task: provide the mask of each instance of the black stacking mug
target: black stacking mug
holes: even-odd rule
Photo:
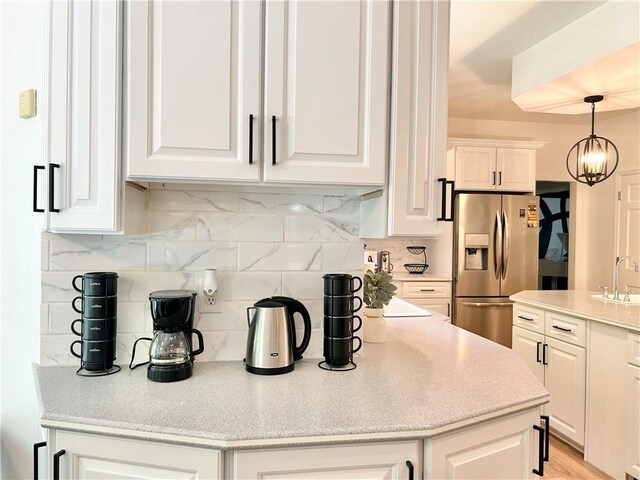
[[[113,296],[117,294],[118,273],[114,272],[89,272],[82,275],[78,275],[72,279],[72,283],[73,287],[76,291],[81,293],[85,296]],[[81,279],[81,288],[76,283],[78,279]]]
[[[363,303],[361,297],[351,296],[332,296],[324,295],[324,316],[352,316],[354,312],[358,311],[362,306]],[[354,308],[354,302],[359,302],[358,306]]]
[[[324,337],[350,337],[362,327],[362,319],[358,316],[328,316],[324,315]],[[354,321],[356,318],[358,322],[357,327],[354,327]]]
[[[116,338],[117,330],[117,317],[112,318],[102,319],[84,318],[75,320],[71,325],[71,329],[73,333],[79,336],[84,340],[92,341],[103,340],[110,340]],[[79,332],[74,325],[79,323],[80,323]]]
[[[111,368],[116,357],[116,338],[108,340],[93,341],[85,340],[77,340],[73,342],[70,347],[70,351],[73,356],[81,359],[82,365],[86,370],[90,371],[107,370]],[[81,352],[77,353],[74,349],[75,344],[79,344]]]
[[[323,346],[323,355],[328,365],[340,366],[348,364],[354,354],[360,350],[362,346],[362,341],[358,336],[342,338],[334,338],[325,336]],[[353,348],[354,341],[358,342],[357,348]]]
[[[101,319],[116,317],[117,313],[117,296],[90,296],[83,295],[74,298],[72,302],[72,308],[78,313],[82,314],[84,319],[88,318]],[[79,299],[81,303],[80,308],[75,304]]]
[[[350,296],[361,289],[363,284],[361,279],[358,277],[354,277],[350,274],[338,273],[323,274],[324,284],[324,294],[331,296]],[[356,280],[359,285],[355,286]]]

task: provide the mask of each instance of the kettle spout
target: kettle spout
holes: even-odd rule
[[[249,327],[251,327],[252,322],[255,316],[257,308],[255,307],[248,307],[247,310],[247,322]]]

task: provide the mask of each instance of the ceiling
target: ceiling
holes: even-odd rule
[[[563,115],[546,113],[524,112],[511,100],[512,58],[604,3],[600,0],[587,1],[575,0],[566,1],[546,0],[528,1],[524,0],[498,1],[470,0],[451,0],[450,60],[449,81],[449,116],[463,118],[583,124],[590,111],[590,106],[585,104],[585,115]],[[626,113],[622,111],[601,112],[599,118],[609,118]]]

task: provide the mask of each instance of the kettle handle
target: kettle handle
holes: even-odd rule
[[[311,335],[311,319],[308,311],[301,302],[294,300],[293,302],[289,302],[287,306],[290,316],[292,336],[295,340],[295,324],[293,315],[297,312],[301,314],[304,324],[303,338],[300,345],[298,346],[294,344],[293,349],[294,360],[298,360],[302,358],[302,354],[307,348],[309,344]]]
[[[256,307],[248,307],[247,310],[247,322],[249,327],[251,327],[251,321],[255,315],[256,309]]]
[[[193,333],[198,337],[198,341],[199,345],[198,349],[191,352],[192,357],[200,354],[203,353],[204,349],[204,342],[202,333],[198,330],[194,328],[190,331]]]

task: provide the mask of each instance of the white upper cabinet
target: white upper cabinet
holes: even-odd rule
[[[449,34],[449,2],[403,2],[395,3],[392,70],[391,129],[388,235],[431,235],[441,233],[442,224],[436,220],[440,212],[438,208],[442,186],[438,184],[438,178],[444,177],[447,145],[447,93]]]
[[[227,180],[258,181],[260,176],[261,68],[261,1],[166,1],[127,1],[127,33],[128,55],[126,79],[127,139],[127,175],[129,179],[150,180],[194,181]]]
[[[383,185],[385,181],[387,142],[387,111],[389,76],[388,66],[390,3],[386,1],[367,0],[359,2],[329,1],[267,1],[266,6],[265,61],[265,120],[263,124],[265,182]]]
[[[479,139],[463,139],[453,138],[448,140],[455,158],[455,190],[460,191],[496,191],[519,192],[534,192],[536,180],[536,150],[543,146],[546,142],[533,142]]]
[[[127,2],[127,61],[126,84],[127,178],[147,181],[236,182],[310,183],[344,185],[384,185],[386,172],[389,68],[388,63],[390,4],[386,1],[340,2],[298,1],[147,1]]]
[[[121,178],[120,132],[121,126],[122,3],[114,0],[94,1],[55,1],[48,4],[49,28],[45,52],[45,63],[48,67],[45,72],[46,92],[43,108],[45,131],[45,156],[47,160],[48,230],[75,233],[97,232],[108,233],[122,229],[121,207],[123,202],[124,188]]]
[[[361,206],[361,237],[366,238],[383,238],[387,236],[436,236],[444,233],[445,229],[440,220],[450,219],[451,211],[445,198],[453,195],[453,191],[437,180],[445,177],[447,146],[447,128],[449,25],[449,1],[427,2],[396,1],[393,5],[394,11],[393,20],[390,117],[389,174],[388,188],[364,197]]]

